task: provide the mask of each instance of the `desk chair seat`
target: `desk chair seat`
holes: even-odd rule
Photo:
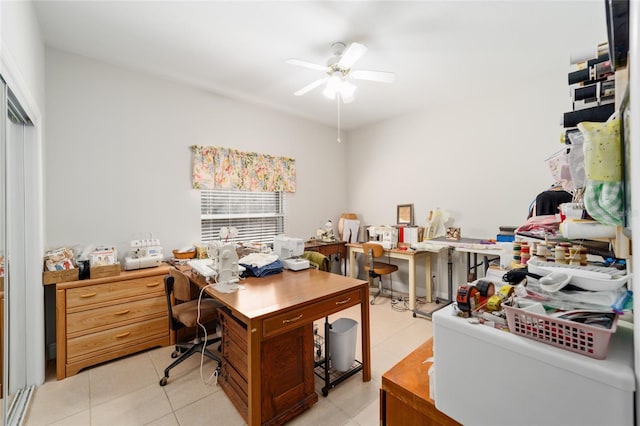
[[[382,275],[389,275],[390,283],[390,293],[392,298],[393,296],[391,272],[399,271],[397,265],[385,262],[377,261],[374,259],[382,257],[384,253],[384,249],[381,244],[373,243],[363,243],[363,250],[365,258],[365,271],[367,271],[370,285],[373,278],[379,278],[378,291],[371,301],[371,304],[374,304],[377,297],[383,293]]]
[[[215,327],[218,316],[217,311],[222,304],[210,298],[201,298],[200,302],[191,299],[191,289],[188,277],[176,269],[172,268],[169,275],[165,276],[165,290],[169,313],[169,324],[171,330],[176,331],[186,327],[191,328],[195,327],[196,333],[195,339],[189,342],[181,342],[177,343],[171,357],[176,359],[164,371],[164,375],[159,384],[164,387],[167,383],[170,370],[178,365],[194,354],[204,353],[208,358],[218,362],[218,370],[220,367],[221,361],[220,357],[209,350],[207,346],[222,339],[215,334]],[[213,324],[212,330],[207,329],[208,340],[202,340],[198,334],[202,332],[200,324]]]

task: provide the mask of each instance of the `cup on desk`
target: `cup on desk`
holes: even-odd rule
[[[446,239],[455,240],[460,240],[461,236],[460,228],[458,227],[448,227],[446,230]]]

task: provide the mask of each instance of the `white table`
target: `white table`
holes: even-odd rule
[[[484,273],[486,277],[489,264],[489,256],[493,256],[499,258],[502,253],[502,248],[474,248],[462,246],[455,246],[455,251],[467,253],[467,274],[466,279],[470,281],[475,281],[477,278],[477,267],[484,264]],[[483,255],[483,263],[478,264],[478,254]],[[473,262],[472,264],[471,257],[473,253]]]
[[[432,302],[431,294],[432,290],[431,285],[431,254],[440,252],[445,246],[435,245],[431,247],[419,250],[401,250],[397,249],[385,250],[384,254],[391,258],[403,260],[408,262],[409,280],[409,309],[415,312],[416,288],[416,261],[424,258],[425,272],[426,303]],[[351,243],[346,245],[349,253],[350,271],[350,277],[355,278],[354,270],[355,258],[355,253],[364,253],[361,243]]]

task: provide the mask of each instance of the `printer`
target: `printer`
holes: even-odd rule
[[[276,236],[274,239],[274,252],[279,258],[284,268],[295,271],[297,271],[310,268],[310,264],[308,260],[300,258],[304,251],[304,241],[300,238],[296,238],[288,237],[282,234]]]

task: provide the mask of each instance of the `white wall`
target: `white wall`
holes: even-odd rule
[[[122,255],[126,255],[129,241],[135,238],[147,238],[150,231],[161,240],[166,256],[174,249],[199,241],[199,191],[190,189],[190,145],[212,145],[296,158],[297,192],[288,196],[289,216],[287,234],[305,238],[315,234],[316,228],[330,218],[335,221],[347,206],[346,185],[346,163],[343,159],[346,144],[337,144],[335,130],[281,113],[241,103],[183,85],[119,68],[53,49],[47,49],[47,108],[49,123],[47,134],[46,173],[46,247],[65,245],[115,244]]]
[[[425,226],[430,209],[440,208],[450,213],[452,218],[448,225],[461,228],[462,237],[495,239],[501,225],[518,226],[525,223],[531,201],[554,182],[545,160],[563,147],[560,142],[562,113],[571,110],[567,77],[571,53],[592,49],[607,39],[604,5],[598,2],[552,4],[538,3],[549,11],[542,33],[539,21],[523,21],[521,34],[503,34],[527,54],[492,62],[490,52],[486,63],[469,63],[463,80],[438,81],[451,92],[447,97],[429,99],[430,108],[350,132],[347,156],[352,167],[348,174],[349,211],[357,212],[366,225],[395,224],[397,204],[414,203],[416,225]],[[444,297],[446,265],[441,265],[438,275],[441,282],[439,295]],[[467,280],[463,273],[454,275],[454,287]],[[401,266],[399,280],[406,284],[406,270]],[[456,255],[457,272],[466,258]],[[451,70],[454,75],[461,76],[460,70]]]

